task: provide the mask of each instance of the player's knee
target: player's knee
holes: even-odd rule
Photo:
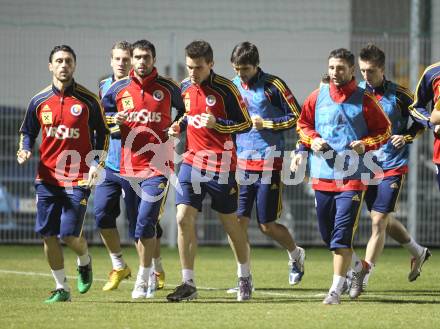
[[[71,235],[68,235],[64,236],[60,236],[60,239],[70,247],[70,246],[80,244],[78,243],[82,243],[82,242],[81,238],[76,236]]]
[[[140,233],[141,238],[146,239],[150,239],[156,237],[156,225],[152,223],[148,223],[142,228],[142,232],[140,232],[141,234]]]
[[[182,229],[184,229],[193,225],[194,219],[188,213],[182,212],[178,212],[176,217],[177,223],[178,226]]]
[[[385,216],[381,214],[381,215],[372,216],[372,228],[375,230],[377,230],[385,232],[387,226],[388,220],[387,216]]]
[[[97,217],[95,220],[96,220],[96,224],[97,228],[101,230],[104,229],[113,229],[117,227],[116,224],[116,218]]]
[[[157,222],[156,229],[156,238],[159,239],[161,238],[163,234],[163,230],[160,224],[158,223]]]
[[[260,224],[259,227],[262,233],[269,235],[273,232],[274,228],[274,223],[268,223],[264,224]]]

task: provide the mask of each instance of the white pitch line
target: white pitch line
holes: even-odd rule
[[[275,296],[289,297],[300,298],[311,298],[324,297],[327,295],[324,293],[313,294],[305,295],[299,295],[295,294],[274,292],[264,291],[259,291],[258,288],[255,291],[255,292],[262,295]],[[52,277],[52,275],[48,273],[34,272],[29,272],[0,269],[0,274],[11,274],[29,276],[35,276]],[[199,286],[198,288],[202,290],[207,290],[220,291],[223,290],[219,288],[207,287],[203,287]],[[368,294],[367,297],[378,298],[391,297],[388,295],[384,295]],[[107,282],[107,279],[94,278],[93,281],[103,282]],[[76,276],[65,276],[69,279],[76,279]],[[125,280],[120,283],[128,284],[132,283]],[[177,286],[177,284],[168,283],[167,286]]]
[[[11,274],[29,276],[33,276],[52,277],[52,275],[48,273],[21,271],[8,270],[4,269],[0,269],[0,274]],[[293,297],[318,297],[325,296],[325,294],[311,295],[295,295],[287,293],[272,292],[264,291],[260,291],[259,292],[257,288],[255,292],[264,295],[274,296]],[[202,290],[222,291],[222,289],[218,288],[209,287],[205,287],[199,286],[198,288]],[[107,282],[107,279],[94,278],[93,281],[103,282]],[[76,279],[76,276],[65,276],[69,279]],[[176,286],[177,284],[168,283],[167,286]],[[125,280],[120,283],[131,284]]]
[[[52,275],[47,273],[33,272],[28,272],[16,271],[0,269],[0,273],[8,274],[12,274],[30,276],[37,276],[52,277]],[[108,280],[102,279],[93,278],[94,281],[98,281],[105,282]],[[65,276],[69,279],[75,279],[78,277],[74,276]]]

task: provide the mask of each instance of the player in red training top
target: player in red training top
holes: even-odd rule
[[[118,81],[113,84],[102,99],[106,113],[115,113],[114,118],[116,124],[120,127],[122,151],[121,155],[120,170],[122,177],[126,179],[141,198],[135,224],[129,226],[134,227],[134,237],[138,253],[140,265],[135,285],[131,295],[133,299],[153,297],[156,289],[156,275],[151,267],[153,252],[155,248],[157,232],[157,222],[165,197],[168,186],[168,180],[172,172],[172,144],[166,142],[168,138],[167,132],[172,123],[172,107],[176,108],[179,113],[176,120],[183,115],[184,107],[179,88],[172,80],[159,76],[154,65],[156,60],[156,51],[154,45],[146,40],[139,40],[132,45],[132,63],[133,67],[127,78]]]
[[[343,48],[332,50],[328,58],[328,73],[330,77],[330,84],[323,84],[306,99],[297,126],[301,141],[301,148],[309,150],[310,172],[312,187],[315,191],[315,202],[320,232],[323,240],[333,254],[333,282],[323,304],[340,304],[340,298],[353,251],[352,243],[358,220],[366,187],[363,179],[370,171],[368,161],[364,161],[366,152],[377,149],[389,139],[391,132],[390,123],[382,108],[374,96],[357,86],[354,76],[354,54]],[[354,268],[353,282],[361,282],[368,271],[367,264]],[[358,284],[352,284],[350,291],[350,298],[357,298],[361,292]],[[303,158],[299,153],[293,160],[292,170]]]
[[[178,178],[181,190],[176,193],[178,231],[178,241],[182,270],[182,283],[167,297],[169,301],[179,301],[197,298],[197,291],[194,279],[194,261],[196,252],[197,238],[195,232],[195,223],[198,213],[202,208],[202,201],[207,192],[212,197],[212,209],[217,211],[224,227],[231,240],[238,265],[239,289],[237,296],[238,301],[250,299],[252,291],[246,235],[240,226],[236,216],[238,193],[238,188],[235,179],[235,173],[237,158],[232,134],[251,128],[251,121],[244,103],[237,89],[230,80],[216,74],[211,70],[214,64],[212,47],[205,41],[194,41],[186,47],[186,62],[189,78],[182,82],[182,94],[186,110],[184,117],[170,128],[169,135],[176,136],[186,128],[187,134],[186,152],[179,173]]]
[[[99,101],[95,95],[74,81],[73,76],[76,66],[76,56],[72,48],[64,45],[54,47],[49,56],[49,70],[53,73],[52,84],[33,97],[30,103],[23,123],[20,130],[20,141],[16,159],[21,165],[31,157],[31,152],[41,129],[42,131],[42,141],[40,147],[40,158],[36,180],[37,214],[35,229],[43,238],[45,252],[56,283],[56,288],[45,302],[49,303],[70,301],[70,290],[65,276],[63,254],[59,238],[63,240],[78,256],[78,279],[77,286],[80,293],[87,293],[92,283],[92,268],[86,240],[82,235],[83,222],[91,187],[96,179],[98,167],[102,167],[108,145],[109,133]]]

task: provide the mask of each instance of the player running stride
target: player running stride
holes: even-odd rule
[[[156,276],[151,265],[157,237],[157,221],[168,190],[168,180],[173,171],[172,158],[172,152],[167,153],[167,131],[172,123],[172,107],[176,108],[180,116],[184,114],[184,107],[179,88],[173,81],[159,76],[154,65],[156,61],[156,51],[154,45],[146,40],[139,40],[132,45],[132,62],[133,68],[130,72],[129,77],[116,82],[112,85],[102,100],[105,110],[114,114],[115,123],[120,127],[122,148],[120,168],[121,176],[129,182],[132,188],[141,198],[137,214],[136,222],[132,224],[134,237],[139,258],[139,269],[132,294],[133,299],[152,298],[156,289]]]
[[[78,273],[77,288],[80,293],[86,293],[91,287],[93,279],[91,258],[88,253],[88,245],[82,233],[83,225],[90,189],[97,177],[98,168],[103,166],[108,145],[109,133],[98,97],[74,81],[73,76],[76,66],[76,55],[72,48],[66,45],[61,45],[53,48],[49,56],[49,69],[52,74],[52,85],[46,88],[33,97],[30,103],[20,130],[20,139],[17,160],[21,165],[31,157],[33,147],[41,129],[42,131],[42,141],[39,149],[40,157],[36,181],[37,215],[35,229],[43,238],[45,254],[57,286],[45,303],[65,302],[71,299],[70,290],[65,274],[63,252],[60,239],[77,254]]]
[[[343,47],[332,51],[328,58],[328,73],[330,77],[329,85],[324,83],[306,99],[297,125],[301,140],[301,149],[309,151],[310,176],[315,194],[315,202],[319,227],[322,238],[333,254],[333,281],[328,293],[322,303],[326,304],[340,304],[340,298],[352,256],[352,243],[359,217],[363,198],[366,187],[361,179],[363,172],[368,173],[364,159],[365,152],[376,149],[390,138],[390,123],[374,96],[357,86],[354,76],[354,55]],[[295,171],[304,159],[303,153],[298,153],[292,160],[291,168]],[[359,295],[350,295],[353,299]]]
[[[245,102],[252,120],[253,126],[250,131],[237,134],[236,138],[238,162],[239,191],[239,204],[237,213],[242,227],[247,235],[247,231],[254,202],[256,203],[256,214],[260,230],[266,235],[273,239],[286,249],[289,259],[288,263],[289,269],[288,282],[292,285],[299,284],[304,274],[305,250],[297,246],[292,236],[284,225],[276,222],[282,212],[282,189],[281,174],[285,145],[284,132],[295,127],[300,111],[300,107],[292,93],[284,82],[279,78],[264,72],[259,66],[260,61],[257,47],[249,42],[242,42],[235,46],[232,52],[230,60],[234,70],[238,74],[233,80]]]
[[[384,73],[385,67],[385,55],[383,51],[374,45],[370,44],[361,49],[359,57],[359,67],[364,80],[358,85],[374,95],[382,106],[392,125],[392,135],[389,141],[376,151],[381,169],[381,173],[374,178],[380,180],[379,185],[369,185],[365,195],[366,204],[370,213],[372,224],[372,233],[366,248],[365,262],[369,269],[363,280],[355,271],[353,277],[351,291],[364,290],[373,271],[376,263],[384,247],[386,233],[408,250],[415,259],[427,259],[431,252],[426,248],[421,246],[411,237],[406,229],[391,213],[395,211],[398,200],[405,176],[408,171],[409,145],[417,135],[424,131],[424,126],[414,121],[408,129],[408,123],[410,115],[408,108],[412,104],[413,100],[411,92],[402,86],[385,79]],[[413,266],[408,276],[409,281],[415,280],[420,273],[419,269]],[[356,264],[360,264],[359,259]]]
[[[194,276],[194,263],[197,246],[197,239],[195,225],[198,213],[202,208],[202,201],[207,193],[212,197],[211,207],[218,212],[220,220],[231,241],[237,264],[238,287],[237,301],[250,300],[252,292],[252,283],[250,277],[249,252],[245,234],[240,226],[236,215],[238,194],[238,188],[235,178],[236,160],[236,152],[231,135],[250,128],[251,122],[245,105],[237,89],[231,81],[213,72],[213,52],[211,46],[206,41],[194,41],[185,48],[186,62],[189,78],[182,82],[182,95],[185,104],[186,112],[181,121],[173,125],[169,130],[170,136],[176,136],[186,128],[187,134],[186,152],[178,176],[180,189],[176,193],[179,252],[182,270],[182,284],[166,297],[170,301],[190,300],[198,297]]]

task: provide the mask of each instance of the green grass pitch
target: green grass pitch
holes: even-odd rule
[[[409,257],[406,250],[390,248],[385,250],[370,280],[368,290],[357,301],[352,301],[345,295],[340,306],[325,306],[321,302],[332,280],[331,254],[327,250],[319,248],[306,248],[306,273],[301,284],[293,288],[287,283],[287,255],[285,251],[274,248],[253,248],[252,253],[252,269],[256,290],[251,301],[241,303],[235,302],[235,296],[226,294],[226,289],[236,285],[236,269],[230,249],[226,247],[200,247],[196,261],[196,280],[199,291],[199,298],[193,302],[168,303],[164,297],[180,282],[180,268],[177,250],[163,248],[162,255],[166,276],[166,288],[157,292],[155,299],[133,302],[130,297],[135,279],[124,281],[116,291],[105,292],[101,290],[110,269],[110,261],[103,247],[91,247],[95,281],[90,291],[84,296],[75,291],[75,256],[65,248],[66,270],[72,290],[72,302],[49,305],[42,304],[54,284],[41,246],[0,246],[0,328],[103,328],[107,329],[130,328],[169,328],[173,329],[194,328],[276,328],[304,329],[309,328],[394,328],[440,328],[440,265],[437,259],[438,250],[433,250],[433,256],[425,265],[421,276],[413,283],[408,283]],[[133,275],[137,273],[137,258],[133,247],[125,247],[124,256],[132,269]]]

